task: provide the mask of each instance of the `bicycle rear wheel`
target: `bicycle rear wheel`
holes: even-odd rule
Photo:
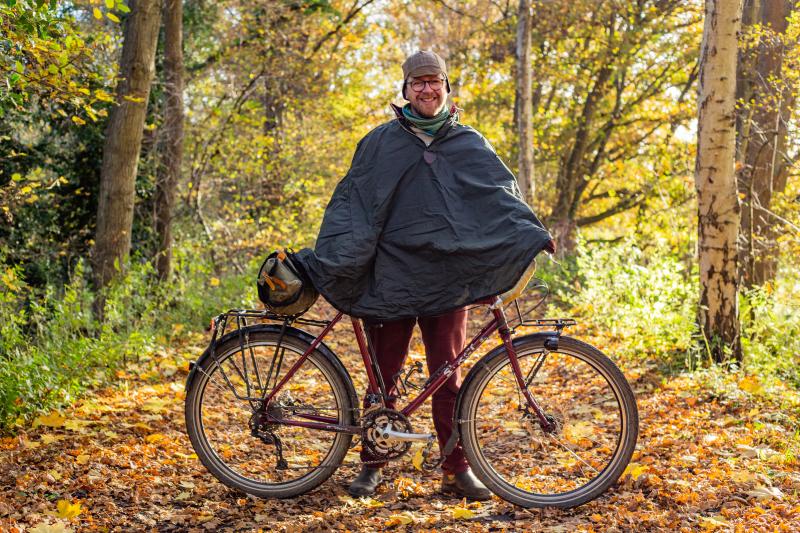
[[[545,335],[532,335],[515,339],[514,344],[527,388],[549,419],[555,423],[555,431],[544,432],[535,414],[528,411],[504,347],[498,347],[477,363],[465,381],[459,405],[459,426],[465,454],[476,475],[501,498],[524,507],[574,507],[597,497],[618,479],[629,462],[635,448],[638,432],[638,413],[633,393],[623,375],[610,359],[589,345],[568,337],[560,337],[557,350],[549,351],[544,346]]]
[[[353,435],[281,424],[272,425],[259,436],[253,434],[254,414],[260,402],[237,399],[233,389],[241,396],[260,398],[273,388],[310,345],[307,341],[291,333],[285,334],[277,351],[279,332],[255,328],[247,331],[243,345],[237,332],[223,337],[216,350],[218,365],[213,357],[206,355],[199,360],[196,373],[187,392],[185,411],[187,432],[199,459],[215,477],[231,488],[260,497],[288,498],[310,491],[328,479],[342,462]],[[353,423],[355,393],[350,378],[338,359],[317,349],[313,352],[272,401],[268,410],[272,415],[288,420],[319,421],[348,425]]]

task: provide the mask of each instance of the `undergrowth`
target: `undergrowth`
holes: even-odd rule
[[[631,239],[620,243],[589,246],[581,244],[574,259],[563,262],[559,273],[548,272],[548,278],[562,278],[554,283],[557,297],[571,305],[572,311],[601,335],[613,342],[614,356],[632,360],[648,360],[673,372],[693,370],[712,364],[705,350],[695,321],[699,282],[696,266],[687,267],[687,263],[677,258],[666,246],[650,243],[646,251]],[[763,287],[745,291],[740,295],[740,316],[744,359],[741,365],[733,365],[733,369],[757,375],[766,380],[782,380],[795,389],[800,389],[800,274],[788,264],[779,273],[775,281]]]
[[[187,246],[174,251],[175,274],[169,283],[158,283],[151,262],[134,259],[124,275],[119,277],[105,292],[104,322],[98,322],[91,311],[95,295],[88,283],[88,269],[83,261],[78,262],[71,273],[69,282],[63,286],[50,285],[37,290],[24,283],[20,267],[0,265],[0,402],[0,432],[7,432],[23,424],[34,415],[71,402],[86,388],[108,381],[114,375],[112,371],[127,362],[148,355],[183,329],[199,330],[207,325],[209,318],[224,308],[254,303],[255,298],[252,280],[256,267],[251,265],[242,273],[212,274],[212,268],[201,250]]]

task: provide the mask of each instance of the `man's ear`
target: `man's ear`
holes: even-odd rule
[[[407,85],[404,79],[401,89],[401,92],[402,96],[405,100],[409,100],[408,99],[406,96],[406,87]]]

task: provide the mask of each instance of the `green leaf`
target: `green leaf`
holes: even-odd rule
[[[20,74],[24,72],[24,67],[22,63],[20,61],[16,61],[15,66],[15,70]]]
[[[114,9],[115,5],[115,0],[105,0],[105,4],[108,9]]]
[[[122,13],[128,13],[130,12],[130,8],[123,2],[122,1],[118,1],[116,7],[117,10]]]

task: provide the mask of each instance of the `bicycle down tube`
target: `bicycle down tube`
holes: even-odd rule
[[[495,331],[499,332],[518,384],[528,404],[545,430],[549,430],[551,425],[525,385],[513,345],[513,341],[502,308],[492,309],[493,318],[462,350],[454,360],[441,367],[429,378],[422,391],[399,412],[409,417],[432,395],[444,385],[449,378]],[[285,425],[356,434],[360,433],[360,426],[345,426],[337,423],[337,418],[307,413],[294,413],[294,416],[308,420],[275,419],[268,415],[273,422]],[[382,392],[370,355],[364,329],[358,319],[352,318],[353,329],[368,378],[367,394]],[[306,351],[294,364],[264,400],[265,407],[299,369],[324,338],[343,317],[340,311],[314,340]]]

